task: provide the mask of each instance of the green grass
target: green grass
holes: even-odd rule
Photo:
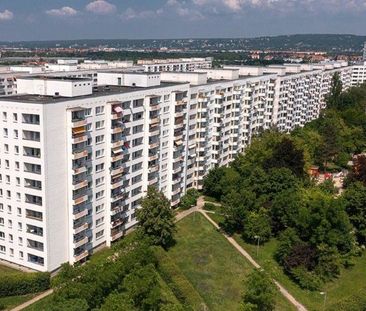
[[[24,309],[22,310],[27,311],[47,311],[48,308],[51,300],[53,296],[52,294],[36,302]]]
[[[4,305],[7,311],[31,299],[35,296],[37,295],[35,294],[27,294],[29,295],[13,296],[12,296],[0,298],[0,305]]]
[[[236,251],[230,243],[199,213],[195,213],[185,218],[178,223],[178,231],[176,235],[177,244],[169,251],[170,255],[203,298],[207,304],[210,310],[239,310],[242,295],[244,288],[243,282],[246,277],[253,269],[250,263]],[[277,310],[285,311],[294,309],[278,292],[277,299]]]
[[[239,235],[234,235],[234,239],[268,272],[287,289],[290,293],[310,310],[323,310],[324,297],[317,291],[313,291],[303,290],[286,275],[279,264],[275,260],[273,256],[278,244],[277,240],[273,239],[263,245],[259,246],[258,257],[257,255],[257,246],[246,243]],[[363,288],[366,289],[366,256],[365,256],[355,258],[355,266],[348,269],[343,269],[339,278],[332,282],[327,283],[322,290],[327,292],[327,305],[332,305],[345,298],[350,296],[355,292]]]
[[[6,274],[14,274],[23,273],[23,272],[7,266],[3,265],[0,264],[0,273],[1,275]]]
[[[215,198],[208,196],[204,196],[204,201],[206,202],[215,203],[219,203],[219,201]]]

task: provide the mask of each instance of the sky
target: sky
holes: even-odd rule
[[[0,41],[83,39],[114,39],[187,38],[252,37],[256,36],[305,33],[342,33],[366,35],[366,0],[0,0]]]

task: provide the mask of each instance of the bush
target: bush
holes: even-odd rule
[[[182,273],[166,252],[160,247],[154,247],[154,253],[156,258],[158,262],[158,270],[160,274],[164,280],[172,290],[175,295],[180,302],[191,310],[206,310],[208,309],[204,301],[200,295]]]
[[[186,194],[181,198],[181,201],[179,205],[180,208],[186,210],[184,209],[188,209],[191,207],[196,205],[198,197],[200,195],[197,189],[192,188],[188,190],[187,190]]]
[[[12,296],[23,295],[31,293],[35,293],[49,289],[50,285],[50,273],[39,273],[19,273],[9,274],[5,276],[0,276],[0,297]]]
[[[294,268],[290,271],[292,277],[301,288],[306,289],[313,291],[318,290],[321,288],[322,283],[318,276],[308,271],[304,268],[304,267],[301,266]]]
[[[205,203],[204,206],[204,208],[202,209],[210,211],[214,211],[218,208],[215,204],[209,203]]]

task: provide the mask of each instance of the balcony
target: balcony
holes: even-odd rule
[[[159,141],[153,141],[155,142],[150,142],[149,144],[149,148],[152,149],[159,147],[160,143]]]
[[[84,209],[84,210],[76,212],[75,214],[74,212],[73,219],[76,220],[77,220],[87,215],[88,215],[88,209]]]
[[[156,111],[160,109],[160,105],[158,104],[154,104],[156,105],[151,105],[150,107],[150,111]]]
[[[74,128],[83,127],[87,125],[87,120],[83,118],[76,118],[71,121],[72,123],[72,127]]]
[[[80,261],[86,258],[89,254],[90,253],[86,250],[83,251],[74,255],[74,258],[76,262]]]
[[[87,171],[87,166],[85,165],[81,165],[79,166],[74,166],[73,169],[73,174],[76,175],[83,173]]]
[[[88,195],[82,195],[82,196],[75,198],[73,198],[73,205],[78,205],[83,203],[87,201],[88,199]]]
[[[125,142],[123,138],[122,140],[117,140],[119,141],[112,142],[112,148],[116,148],[121,147],[123,146]]]
[[[84,231],[88,229],[89,225],[88,223],[83,223],[83,224],[76,226],[74,226],[73,234],[77,234]]]
[[[113,176],[118,175],[116,174],[120,174],[124,172],[124,167],[120,167],[113,169],[112,167],[111,169],[111,173],[109,173]]]
[[[79,181],[75,181],[74,180],[73,185],[72,189],[74,190],[77,190],[88,186],[88,181],[86,180],[83,180]]]
[[[84,149],[84,150],[79,149],[72,151],[72,159],[74,160],[84,158],[88,156],[88,151]]]
[[[158,177],[154,177],[154,178],[148,181],[148,184],[149,186],[154,184],[158,182]]]
[[[115,126],[117,127],[113,127],[111,131],[113,133],[111,134],[115,134],[122,133],[124,130],[124,128],[120,126]]]
[[[88,243],[88,237],[85,237],[77,241],[74,241],[74,248],[77,248],[84,245]]]
[[[153,117],[155,118],[151,118],[149,124],[150,122],[150,126],[151,125],[159,124],[160,120],[160,118],[158,117]]]
[[[156,153],[154,154],[149,154],[149,161],[153,161],[158,159],[159,157],[160,156]]]
[[[123,229],[122,231],[120,230],[112,230],[111,233],[111,241],[114,241],[118,239],[124,235]]]
[[[71,144],[76,144],[86,142],[87,140],[88,139],[86,134],[81,134],[83,135],[80,135],[73,137],[71,142],[73,143]]]

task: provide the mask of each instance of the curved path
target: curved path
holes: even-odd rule
[[[243,256],[256,268],[261,268],[261,266],[252,258],[250,254],[243,249],[233,238],[229,236],[224,233],[222,233],[224,236],[237,251]],[[281,284],[274,279],[273,280],[273,281],[283,296],[300,311],[308,311],[305,307],[292,296]],[[196,210],[202,214],[214,227],[221,231],[219,225],[208,216],[206,211],[202,210],[202,206],[205,204],[197,205]]]

